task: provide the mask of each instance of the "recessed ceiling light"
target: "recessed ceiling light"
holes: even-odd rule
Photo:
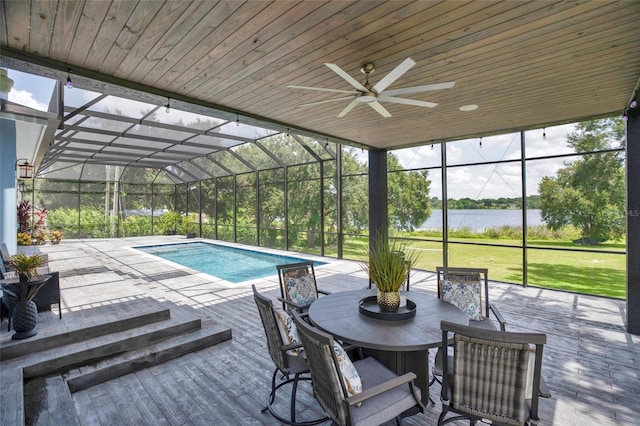
[[[460,111],[472,111],[478,108],[478,105],[474,104],[467,104],[469,105],[464,105],[459,108]]]

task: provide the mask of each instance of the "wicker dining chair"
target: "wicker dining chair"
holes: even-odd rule
[[[438,426],[464,418],[469,419],[471,426],[477,421],[489,422],[494,425],[526,425],[538,423],[538,405],[540,396],[549,397],[550,395],[542,380],[541,371],[543,348],[546,341],[546,335],[542,333],[518,333],[489,330],[442,321],[441,326],[442,333],[441,350],[445,352],[453,335],[453,355],[443,357],[443,381],[441,393],[442,411],[438,421]],[[446,418],[450,412],[458,415]]]
[[[500,330],[505,331],[506,321],[496,306],[490,302],[489,294],[488,273],[488,269],[484,268],[439,267],[437,269],[438,297],[455,304],[456,301],[447,298],[447,289],[448,285],[473,288],[473,292],[467,290],[466,294],[472,294],[478,297],[472,308],[466,300],[465,308],[461,308],[469,315],[469,325],[476,328],[497,329],[496,325],[489,314],[493,314],[498,323]],[[453,289],[451,298],[455,298],[455,289]]]
[[[290,425],[314,425],[326,421],[326,417],[314,420],[300,422],[296,422],[296,397],[299,380],[310,381],[308,364],[305,358],[301,353],[302,345],[299,341],[284,341],[290,340],[289,335],[295,336],[294,323],[285,319],[289,315],[284,311],[277,312],[271,300],[258,293],[254,285],[252,286],[255,302],[257,306],[266,336],[268,352],[275,365],[275,369],[272,377],[271,390],[267,398],[266,406],[261,411],[269,411],[277,420]],[[277,412],[273,406],[278,389],[292,383],[292,389],[290,397],[290,408],[289,419]],[[284,380],[277,384],[277,377],[280,372]],[[286,339],[283,335],[287,335]]]
[[[283,304],[283,309],[289,310],[293,308],[303,313],[307,310],[310,305],[318,298],[320,294],[329,294],[329,292],[318,290],[313,261],[304,261],[302,262],[278,265],[276,266],[279,277],[281,296],[279,299]]]
[[[416,412],[424,412],[425,408],[421,402],[420,390],[414,386],[415,374],[411,372],[398,376],[375,359],[370,357],[351,362],[341,346],[329,334],[325,333],[303,320],[299,312],[293,310],[292,315],[297,327],[310,368],[314,395],[331,420],[337,425],[360,425],[365,426],[378,425],[394,419],[400,424],[402,414],[414,408]]]
[[[457,306],[467,314],[469,319],[469,326],[483,329],[494,330],[498,329],[505,331],[507,323],[495,304],[490,303],[488,277],[488,269],[484,268],[436,267],[437,277],[438,297]],[[438,348],[435,357],[430,386],[436,381],[441,382],[442,370],[442,350]],[[491,317],[492,313],[497,321],[497,326]]]

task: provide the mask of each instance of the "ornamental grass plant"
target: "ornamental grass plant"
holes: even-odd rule
[[[3,290],[18,301],[28,301],[32,299],[40,288],[38,287],[24,285],[40,278],[37,269],[44,265],[45,259],[39,255],[27,255],[23,253],[19,253],[11,257],[9,265],[15,272],[18,277],[20,277],[20,282],[6,285]]]
[[[418,252],[411,250],[407,250],[406,246],[402,244],[397,240],[390,238],[388,240],[379,236],[373,246],[369,251],[369,256],[368,260],[362,260],[358,263],[368,275],[380,292],[396,292],[400,290],[411,268],[418,260]]]

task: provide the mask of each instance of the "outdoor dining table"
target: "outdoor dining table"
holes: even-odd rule
[[[417,291],[401,292],[403,296],[416,304],[415,317],[401,320],[387,320],[374,318],[362,314],[359,309],[359,300],[376,294],[376,290],[365,289],[333,293],[319,298],[309,307],[309,318],[313,325],[342,341],[362,347],[366,356],[372,356],[397,374],[412,372],[416,373],[415,385],[422,390],[421,401],[427,406],[429,394],[428,350],[440,346],[442,337],[440,326],[442,320],[464,325],[469,324],[466,314],[453,305],[439,299],[435,294]]]

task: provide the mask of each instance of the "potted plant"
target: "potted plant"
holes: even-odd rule
[[[163,228],[166,235],[176,235],[176,228],[180,223],[181,219],[180,214],[176,211],[172,210],[164,213],[159,217],[161,225]]]
[[[184,216],[182,224],[183,224],[183,228],[186,233],[186,238],[195,238],[196,236],[198,225],[196,214],[192,213]]]
[[[417,259],[417,253],[414,251],[407,252],[404,246],[394,239],[387,241],[387,239],[379,236],[370,251],[368,261],[359,261],[360,265],[367,273],[371,280],[376,286],[378,290],[377,300],[380,310],[384,312],[393,312],[397,311],[400,305],[400,295],[399,291],[406,279],[412,265]]]
[[[18,277],[13,279],[4,280],[3,285],[3,291],[7,294],[10,305],[9,309],[12,314],[12,320],[14,329],[16,333],[11,338],[17,340],[24,339],[36,335],[37,308],[33,300],[38,291],[52,276],[46,275],[40,276],[36,270],[44,264],[44,259],[39,255],[27,255],[23,253],[19,253],[11,257],[9,265],[15,272]]]

